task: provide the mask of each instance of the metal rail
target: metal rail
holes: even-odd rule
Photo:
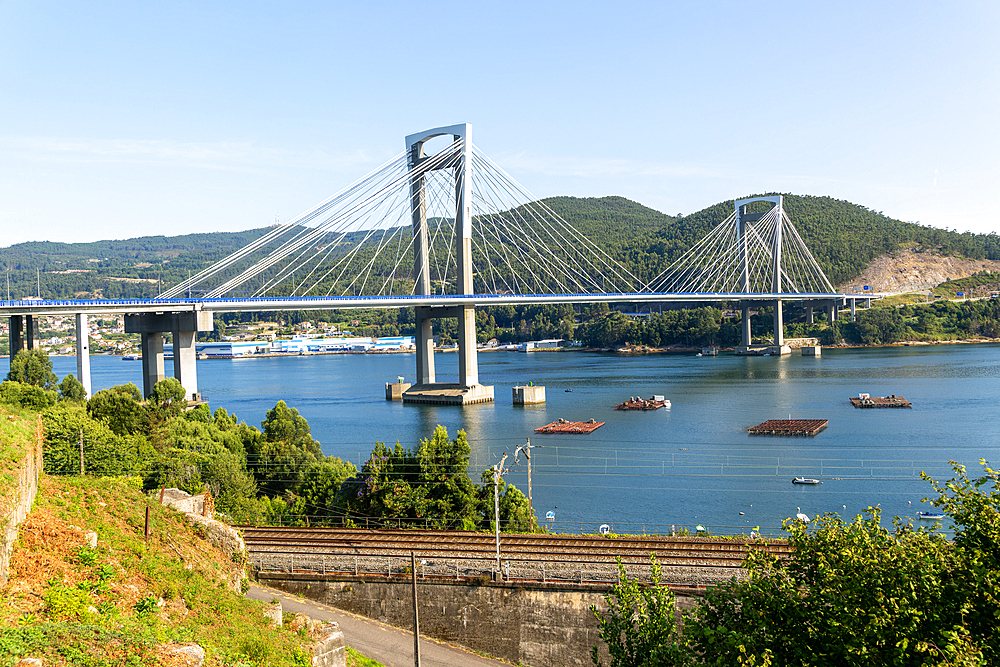
[[[421,576],[429,578],[460,579],[497,578],[493,536],[460,531],[316,529],[242,527],[251,561],[261,572],[388,577],[405,572],[411,551],[421,558]],[[714,538],[603,538],[569,536],[501,534],[503,579],[510,581],[605,583],[617,581],[619,559],[629,575],[646,581],[650,574],[649,560],[651,553],[671,580],[683,582],[726,579],[739,571],[749,550],[763,550],[783,558],[790,556],[791,548],[783,540],[749,540]]]
[[[132,313],[185,311],[246,312],[296,310],[327,310],[365,308],[395,308],[419,306],[482,306],[497,305],[622,302],[705,302],[746,301],[805,301],[857,299],[869,300],[876,295],[861,295],[817,293],[661,293],[640,292],[606,294],[588,293],[544,295],[412,295],[392,296],[220,298],[55,300],[32,299],[0,301],[0,315],[56,315],[70,313]]]

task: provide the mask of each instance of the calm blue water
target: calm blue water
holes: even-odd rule
[[[631,358],[579,352],[537,353],[492,352],[479,354],[481,383],[495,385],[496,403],[468,407],[414,406],[384,401],[384,382],[414,375],[415,355],[342,355],[198,361],[199,387],[214,409],[222,406],[256,427],[279,398],[305,415],[325,452],[362,464],[376,441],[414,446],[440,423],[452,434],[465,428],[473,451],[472,477],[527,440],[544,448],[532,449],[534,506],[539,517],[554,509],[561,530],[593,529],[604,522],[624,531],[701,524],[729,532],[777,526],[799,508],[809,516],[835,511],[850,517],[871,505],[880,505],[885,516],[914,516],[931,487],[916,476],[922,469],[941,479],[950,476],[949,459],[973,466],[982,457],[999,462],[1000,345],[963,345],[938,347],[825,350],[822,357],[705,357],[656,355]],[[829,428],[812,438],[750,437],[745,429],[764,420],[789,417],[830,419]],[[140,362],[123,362],[119,357],[97,356],[91,358],[94,390],[131,381],[141,386]],[[860,392],[903,395],[914,403],[913,410],[855,410],[847,400]],[[531,430],[559,418],[608,422],[591,435],[538,435]],[[672,401],[671,410],[639,413],[613,411],[613,406],[632,396],[662,394]],[[546,387],[547,403],[536,406],[512,406],[511,387],[530,381]],[[437,354],[438,378],[444,382],[457,377],[456,355]],[[526,491],[526,468],[512,465],[507,479]],[[53,358],[57,374],[75,372],[75,358]],[[821,478],[822,486],[792,486],[790,479],[798,475]]]

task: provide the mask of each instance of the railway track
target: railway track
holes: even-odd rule
[[[648,565],[651,553],[663,567],[740,569],[749,549],[767,551],[783,558],[791,554],[791,548],[783,541],[680,537],[606,537],[500,534],[502,560],[529,566],[555,562],[564,565],[613,564],[619,558],[624,565]],[[248,550],[258,560],[283,556],[345,558],[408,558],[411,551],[423,559],[484,560],[495,559],[496,547],[493,535],[463,531],[407,530],[366,530],[322,528],[255,527],[243,526],[243,531]]]

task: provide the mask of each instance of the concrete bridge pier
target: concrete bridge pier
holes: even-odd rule
[[[752,340],[749,303],[744,301],[745,302],[741,302],[741,346],[746,348],[751,345]]]
[[[850,299],[851,317],[851,322],[856,322],[856,299]]]
[[[143,386],[144,396],[148,398],[157,382],[165,378],[163,348],[163,333],[170,332],[173,338],[174,370],[173,375],[186,390],[186,399],[191,400],[198,398],[195,343],[197,331],[212,331],[214,326],[212,313],[201,311],[180,312],[133,314],[125,316],[125,332],[130,333],[140,333],[142,342],[143,364]]]
[[[38,324],[36,318],[30,315],[14,315],[9,317],[9,360],[12,361],[15,355],[20,351],[24,349],[34,349],[37,347],[38,335]]]
[[[774,335],[773,343],[775,347],[779,348],[779,354],[781,353],[780,350],[784,345],[783,328],[783,305],[781,300],[775,300],[773,317]]]
[[[494,387],[479,385],[475,321],[475,308],[471,306],[423,306],[415,308],[417,360],[417,381],[401,395],[403,403],[451,404],[459,405],[494,401]],[[436,381],[432,329],[432,319],[454,317],[458,319],[459,338],[458,343],[459,365],[459,383],[442,383]]]
[[[89,354],[89,335],[88,318],[86,314],[80,313],[76,313],[76,345],[77,367],[77,379],[83,384],[88,400],[92,395],[92,391],[91,372]]]
[[[812,305],[805,306],[806,315],[806,319],[808,324],[814,324],[814,309]]]

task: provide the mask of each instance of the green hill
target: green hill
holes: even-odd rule
[[[154,236],[125,240],[78,243],[31,242],[0,248],[0,266],[7,268],[12,298],[34,295],[40,282],[42,298],[102,297],[113,298],[154,296],[158,285],[169,286],[265,234],[267,228],[235,233],[205,233],[172,237]],[[832,198],[785,194],[785,211],[832,282],[840,283],[859,275],[875,258],[903,247],[935,250],[941,253],[979,259],[1000,259],[1000,238],[996,234],[982,235],[941,230],[896,220],[860,205]],[[652,279],[734,210],[732,199],[683,217],[669,216],[619,196],[596,198],[553,197],[541,201],[644,280]],[[5,285],[0,284],[0,296],[5,297]]]

